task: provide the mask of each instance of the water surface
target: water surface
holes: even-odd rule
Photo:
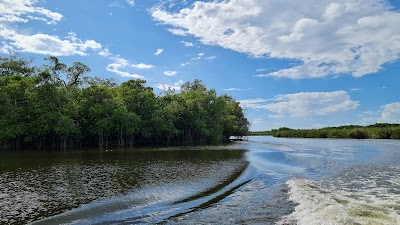
[[[400,145],[400,141],[369,140],[289,139],[278,139],[270,137],[251,137],[250,141],[224,146],[211,146],[110,150],[98,150],[67,152],[0,152],[0,224],[147,224],[151,223],[174,224],[400,224]]]

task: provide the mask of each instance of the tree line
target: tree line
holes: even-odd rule
[[[247,134],[249,123],[237,101],[227,95],[218,95],[214,89],[208,90],[200,80],[183,84],[180,93],[176,93],[173,89],[164,90],[162,95],[156,96],[151,87],[146,86],[146,80],[131,80],[118,84],[114,80],[86,76],[90,71],[89,67],[82,63],[76,62],[69,66],[60,62],[58,58],[52,56],[45,59],[47,63],[41,66],[31,66],[32,62],[17,56],[13,55],[0,58],[0,147],[9,149],[28,148],[58,148],[96,146],[129,146],[150,144],[155,145],[212,143],[223,142],[233,135],[242,136]]]
[[[359,139],[400,139],[400,124],[381,123],[377,123],[373,125],[364,126],[356,125],[351,125],[335,127],[329,127],[318,129],[292,129],[284,127],[278,129],[274,129],[267,133],[274,135],[272,136],[277,137],[282,137],[305,138],[326,138]]]

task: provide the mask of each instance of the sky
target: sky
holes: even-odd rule
[[[257,131],[275,129],[280,127],[301,128],[315,128],[353,124],[366,125],[377,123],[400,123],[400,0],[305,0],[301,1],[285,0],[268,0],[182,1],[138,0],[70,0],[66,1],[34,0],[0,0],[0,55],[20,53],[24,58],[32,58],[37,65],[45,63],[43,59],[51,55],[59,57],[60,61],[69,65],[78,60],[91,68],[91,76],[114,79],[119,83],[132,79],[144,79],[158,96],[164,88],[172,87],[177,91],[184,82],[200,79],[210,89],[215,89],[218,94],[228,94],[240,102],[251,125],[250,130]]]

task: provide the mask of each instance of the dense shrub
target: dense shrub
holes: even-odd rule
[[[350,132],[348,135],[349,138],[356,139],[367,139],[369,136],[367,132],[363,130],[359,129],[355,129],[351,131]]]
[[[377,124],[363,127],[358,125],[350,125],[338,127],[331,127],[319,129],[312,129],[304,130],[306,129],[297,130],[286,128],[275,130],[271,130],[271,133],[276,137],[290,137],[313,138],[340,138],[363,139],[400,139],[400,124]]]

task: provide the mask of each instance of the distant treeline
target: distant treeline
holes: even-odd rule
[[[250,131],[249,134],[251,136],[269,136],[273,135],[273,132],[271,131]]]
[[[282,137],[305,138],[325,138],[358,139],[400,139],[400,124],[379,123],[367,126],[352,125],[335,127],[329,127],[318,129],[292,129],[284,127],[265,132],[272,135],[275,137]]]
[[[238,102],[228,95],[217,95],[215,89],[207,90],[204,84],[197,79],[192,83],[188,82],[182,85],[180,94],[170,89],[164,91],[162,95],[156,96],[151,87],[145,86],[146,80],[130,80],[118,85],[112,80],[85,76],[91,69],[80,62],[76,62],[70,67],[62,63],[55,57],[46,57],[47,63],[39,67],[31,66],[30,62],[17,56],[0,57],[0,148],[16,149],[21,148],[60,148],[84,146],[133,146],[139,144],[163,145],[178,144],[217,143],[226,140],[233,135],[246,135],[248,131],[248,122]]]

